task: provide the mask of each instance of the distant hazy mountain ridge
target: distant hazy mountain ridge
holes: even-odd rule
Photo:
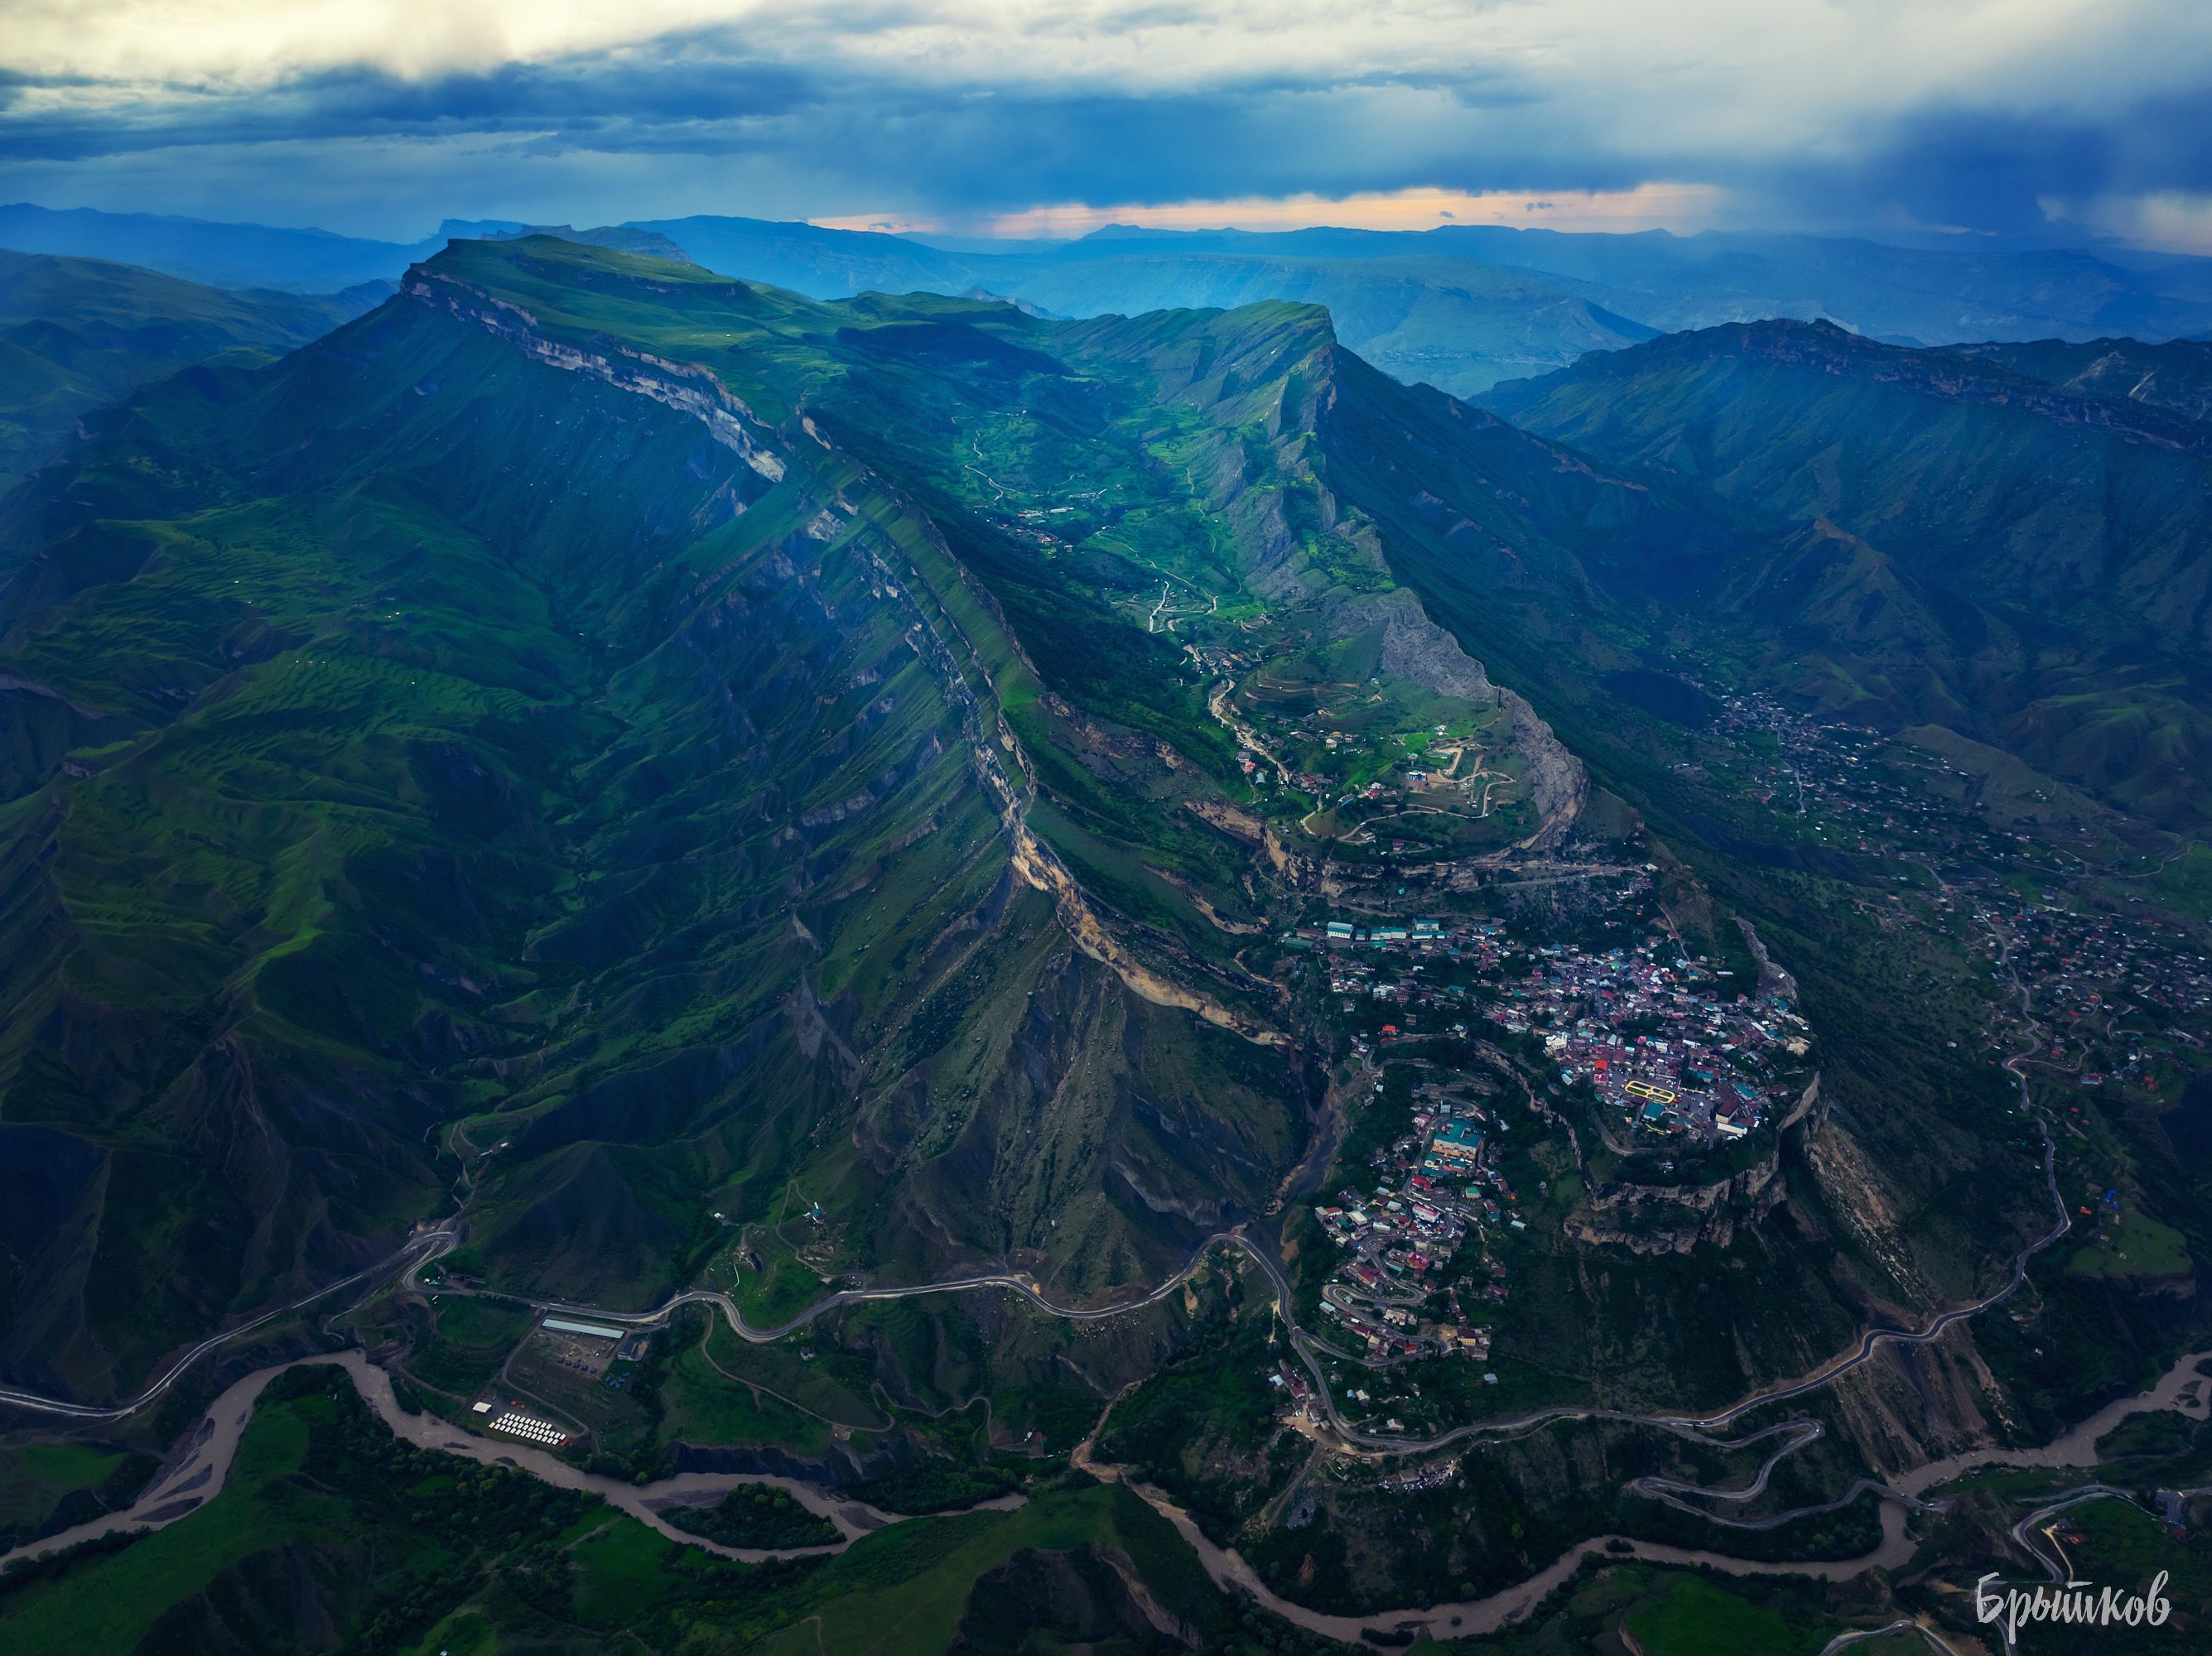
[[[325,297],[210,288],[135,267],[105,261],[0,252],[0,493],[64,446],[75,434],[79,416],[129,393],[148,380],[222,352],[238,349],[281,354],[319,336],[375,305],[389,290],[383,283]]]
[[[2212,286],[2203,259],[2075,250],[2009,251],[1893,246],[1860,240],[1741,234],[1619,235],[1451,225],[1419,233],[1316,228],[1280,233],[1172,232],[1113,226],[1066,244],[957,241],[718,215],[640,221],[582,231],[501,221],[448,221],[437,238],[404,245],[271,227],[21,206],[0,208],[0,246],[118,258],[221,285],[321,288],[398,275],[450,237],[539,233],[672,258],[819,299],[878,293],[988,291],[1073,317],[1291,299],[1328,305],[1345,343],[1397,376],[1464,395],[1662,332],[1763,318],[1832,319],[1863,335],[1912,343],[2126,335],[2154,341],[2212,332]]]

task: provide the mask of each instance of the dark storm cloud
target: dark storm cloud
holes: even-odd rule
[[[2093,121],[2076,115],[1940,108],[1919,112],[1871,134],[1862,155],[1814,166],[1790,160],[1751,170],[1707,161],[1754,196],[1773,203],[1813,202],[1837,222],[1869,221],[1899,209],[1923,225],[1961,227],[2002,234],[2034,232],[2047,222],[2045,203],[2166,191],[2212,191],[2212,97],[2166,97],[2118,106]]]
[[[246,99],[207,88],[180,88],[173,98],[137,107],[64,106],[0,122],[0,156],[43,160],[241,143],[554,131],[581,147],[681,149],[687,133],[712,149],[728,125],[789,117],[818,105],[825,93],[814,76],[784,64],[664,50],[650,53],[613,53],[410,81],[373,68],[326,70],[291,78]]]
[[[1337,193],[1413,186],[1607,189],[1631,186],[1649,175],[1642,159],[1590,151],[1551,125],[1527,86],[1502,76],[1390,70],[1299,78],[1275,72],[1191,91],[1139,94],[933,85],[745,58],[720,35],[692,33],[630,51],[410,81],[369,68],[327,70],[289,79],[246,99],[195,90],[149,108],[61,108],[0,121],[0,160],[77,160],[189,148],[398,138],[513,137],[538,155],[573,151],[711,158],[782,150],[956,209],[991,209],[1054,200],[1170,201],[1218,195]],[[1506,120],[1516,131],[1485,133]]]
[[[1626,124],[1605,83],[1537,78],[1509,54],[1478,68],[1379,57],[1345,69],[1267,66],[1185,84],[1085,84],[1081,76],[1028,84],[902,70],[824,45],[834,37],[788,20],[775,29],[697,28],[609,51],[409,78],[369,66],[315,70],[248,90],[211,85],[122,86],[0,69],[0,164],[120,162],[141,156],[262,151],[295,170],[362,142],[405,144],[417,167],[434,151],[451,169],[455,199],[468,198],[511,157],[574,157],[580,165],[664,160],[673,179],[738,159],[839,185],[848,199],[823,210],[896,201],[909,210],[980,214],[1062,202],[1153,203],[1313,192],[1326,197],[1419,187],[1528,193],[1623,190],[1651,180],[1724,185],[1753,211],[1783,221],[1872,222],[1887,218],[2013,233],[2042,223],[2046,198],[2212,187],[2212,99],[2075,100],[2071,114],[1929,100],[1855,117],[1847,133],[1749,144],[1719,129],[1695,139],[1696,90],[1687,80],[1674,120],[1663,93],[1646,94],[1654,115]],[[921,11],[884,4],[836,13],[842,41],[913,25]],[[1114,20],[1119,31],[1170,26],[1200,15],[1197,8],[1164,4]],[[1668,87],[1695,64],[1654,64],[1650,82]]]

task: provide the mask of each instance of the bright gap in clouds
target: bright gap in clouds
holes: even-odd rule
[[[2176,190],[2132,194],[2106,194],[2079,201],[2053,197],[2042,198],[2039,203],[2049,219],[2069,219],[2090,227],[2127,245],[2212,258],[2212,191]]]
[[[967,234],[1010,239],[1079,238],[1110,223],[1172,230],[1223,229],[1273,233],[1317,226],[1390,231],[1428,230],[1449,224],[1507,225],[1526,228],[1628,232],[1660,228],[1686,234],[1710,227],[1728,203],[1725,190],[1702,184],[1645,183],[1630,190],[1612,191],[1493,191],[1477,193],[1424,188],[1328,197],[1313,194],[1146,205],[1067,203],[995,215],[975,222],[868,215],[817,218],[810,221],[828,228],[917,234]]]

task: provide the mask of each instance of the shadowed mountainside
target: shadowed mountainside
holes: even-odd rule
[[[1455,693],[1496,700],[1480,670],[1395,596],[1370,525],[1344,521],[1316,476],[1310,418],[1340,360],[1322,313],[1285,305],[1063,325],[961,300],[814,304],[683,267],[541,239],[455,245],[376,312],[271,367],[205,367],[145,391],[9,504],[1,619],[15,702],[7,799],[7,1127],[20,1195],[8,1235],[8,1368],[33,1384],[123,1392],[185,1335],[361,1265],[439,1203],[457,1151],[478,1155],[469,1258],[495,1280],[634,1303],[665,1294],[722,1234],[712,1210],[773,1219],[815,1210],[834,1257],[904,1278],[1011,1258],[1073,1298],[1155,1277],[1204,1234],[1262,1205],[1305,1143],[1309,1101],[1275,985],[1243,969],[1236,945],[1267,913],[1234,824],[1251,792],[1176,643],[1141,624],[1161,560],[1235,606],[1288,605],[1323,636],[1376,628]],[[1046,531],[1003,506],[1010,493],[1074,500]],[[1561,755],[1537,796],[1571,820],[1577,774]]]
[[[75,435],[78,417],[179,367],[232,349],[281,355],[362,313],[390,291],[387,285],[325,297],[210,288],[125,264],[0,252],[0,493],[64,447]]]
[[[2198,779],[2212,745],[2209,689],[2197,664],[2212,622],[2212,563],[2201,530],[2212,502],[2212,430],[2166,407],[2028,376],[1995,357],[2040,365],[2034,349],[1954,354],[1888,346],[1820,324],[1762,323],[1670,337],[1542,379],[1499,386],[1483,400],[1510,420],[1616,466],[1711,488],[1751,530],[1735,555],[1615,567],[1614,579],[1654,609],[1685,612],[1661,627],[1694,629],[1689,610],[1729,633],[1782,685],[1846,715],[1885,726],[1936,725],[2017,754],[2035,767],[2150,819],[2177,826],[2200,823],[2208,804]]]
[[[1586,668],[1647,641],[1665,604],[1790,545],[1701,478],[1615,469],[1360,361],[1315,307],[1279,304],[1055,323],[1001,304],[917,296],[820,304],[687,267],[542,237],[450,247],[377,312],[271,367],[202,367],[143,391],[7,505],[0,626],[15,705],[7,774],[6,1127],[21,1192],[8,1234],[6,1360],[19,1380],[121,1392],[185,1337],[374,1258],[468,1170],[470,1242],[453,1267],[583,1301],[642,1305],[688,1281],[732,1222],[787,1227],[819,1271],[910,1282],[1005,1259],[1073,1301],[1155,1280],[1205,1234],[1267,1209],[1306,1149],[1317,1093],[1285,983],[1248,968],[1242,947],[1321,891],[1318,860],[1274,839],[1188,648],[1158,620],[1169,591],[1291,660],[1351,659],[1489,725],[1529,795],[1496,830],[1542,846],[1571,831],[1589,784],[1549,718],[1644,809],[1682,804],[1619,734]],[[1892,1206],[1928,1227],[1921,1277],[1963,1283],[2014,1228],[2013,1184],[1961,1185],[1985,1159],[1972,1130],[1942,1127],[1923,1082],[1861,1128],[1923,1145]],[[1844,1095],[1879,1096],[1881,1054],[1843,1040]],[[1765,921],[1755,883],[1729,900]]]

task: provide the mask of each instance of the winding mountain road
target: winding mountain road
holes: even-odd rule
[[[1367,1432],[1345,1420],[1335,1402],[1314,1338],[1296,1321],[1292,1291],[1278,1259],[1237,1228],[1206,1239],[1187,1264],[1140,1298],[1091,1307],[1056,1305],[1026,1275],[1005,1271],[977,1273],[921,1285],[837,1289],[783,1323],[763,1328],[750,1325],[735,1300],[718,1289],[687,1289],[650,1310],[628,1311],[451,1283],[437,1285],[438,1293],[498,1299],[544,1313],[574,1316],[631,1328],[659,1326],[684,1306],[701,1303],[717,1308],[734,1333],[751,1344],[768,1344],[789,1336],[841,1307],[933,1295],[994,1289],[1012,1293],[1045,1313],[1073,1320],[1100,1320],[1147,1308],[1176,1293],[1216,1247],[1234,1247],[1254,1262],[1268,1279],[1291,1345],[1312,1378],[1329,1429],[1349,1447],[1393,1455],[1427,1453],[1477,1436],[1510,1436],[1561,1420],[1604,1420],[1664,1430],[1722,1449],[1738,1450],[1776,1434],[1774,1427],[1737,1441],[1707,1436],[1753,1411],[1816,1392],[1869,1362],[1885,1344],[1923,1344],[1939,1338],[1948,1328],[2002,1301],[2021,1285],[2030,1259],[2063,1236],[2069,1226],[2055,1175],[2056,1145],[2045,1124],[2036,1119],[2045,1141],[2045,1176],[2057,1215],[2055,1224],[2016,1257],[2005,1286],[1974,1303],[1941,1313],[1920,1330],[1870,1329],[1852,1350],[1805,1379],[1756,1392],[1726,1409],[1710,1415],[1646,1414],[1579,1405],[1555,1405],[1462,1425],[1430,1437],[1415,1439]],[[88,1405],[11,1388],[0,1388],[0,1405],[87,1421],[122,1419],[156,1402],[194,1362],[224,1344],[354,1284],[396,1272],[420,1291],[419,1271],[456,1244],[457,1233],[447,1226],[420,1234],[392,1258],[199,1343],[135,1398],[109,1406]],[[1719,1499],[1747,1499],[1763,1489],[1775,1462],[1818,1438],[1817,1422],[1803,1422],[1814,1429],[1800,1433],[1762,1468],[1755,1489],[1737,1495],[1703,1490],[1671,1480],[1647,1481],[1649,1491],[1665,1498],[1698,1492]],[[1717,1524],[1763,1529],[1801,1513],[1760,1520],[1734,1520],[1692,1507]],[[2018,1065],[2036,1049],[2007,1061],[2027,1101],[2027,1083]],[[1893,1499],[1923,1504],[1882,1485],[1868,1483]]]
[[[441,1228],[420,1234],[392,1256],[206,1338],[181,1355],[155,1380],[132,1399],[112,1405],[88,1405],[9,1387],[0,1387],[0,1407],[90,1422],[124,1420],[158,1401],[200,1359],[224,1345],[357,1283],[380,1281],[396,1272],[410,1272],[449,1249],[456,1240],[452,1230]]]
[[[843,1307],[939,1294],[997,1290],[1012,1293],[1045,1314],[1080,1321],[1119,1317],[1158,1303],[1182,1288],[1215,1248],[1235,1247],[1267,1277],[1291,1345],[1311,1376],[1327,1429],[1348,1449],[1376,1456],[1423,1455],[1478,1436],[1511,1437],[1560,1420],[1606,1420],[1665,1432],[1711,1448],[1733,1452],[1781,1439],[1747,1483],[1721,1489],[1653,1474],[1635,1480],[1638,1493],[1726,1527],[1763,1532],[1807,1516],[1844,1509],[1870,1490],[1892,1505],[1881,1547],[1863,1560],[1803,1565],[1750,1564],[1717,1556],[1613,1538],[1637,1556],[1730,1568],[1796,1571],[1838,1579],[1911,1550],[1901,1526],[1904,1509],[1940,1510],[1948,1504],[1872,1479],[1859,1479],[1834,1501],[1757,1519],[1725,1516],[1698,1502],[1743,1505],[1764,1494],[1778,1465],[1823,1436],[1820,1422],[1791,1418],[1734,1439],[1712,1435],[1752,1413],[1821,1390],[1872,1360],[1885,1344],[1923,1345],[2017,1291],[2033,1258],[2061,1239],[2069,1226],[2056,1175],[2056,1142],[2045,1120],[2033,1113],[2025,1065],[2043,1045],[2029,991],[2011,966],[2006,938],[1996,931],[1998,967],[2018,992],[2030,1045],[2004,1063],[2044,1140],[2044,1174],[2055,1222],[2016,1255],[2003,1286],[1974,1302],[1936,1313],[1920,1329],[1869,1328],[1851,1349],[1805,1378],[1760,1390],[1712,1414],[1651,1414],[1562,1404],[1469,1423],[1419,1440],[1368,1432],[1344,1420],[1330,1389],[1318,1340],[1297,1324],[1291,1288],[1276,1253],[1237,1228],[1207,1237],[1182,1267],[1140,1297],[1099,1306],[1060,1306],[1048,1297],[1032,1277],[1013,1271],[982,1271],[920,1285],[840,1289],[775,1326],[753,1326],[732,1296],[714,1289],[690,1289],[647,1311],[624,1311],[447,1283],[423,1285],[418,1273],[458,1243],[453,1224],[422,1233],[387,1259],[204,1341],[182,1355],[135,1399],[100,1408],[0,1387],[0,1405],[87,1422],[120,1419],[156,1402],[192,1364],[224,1344],[353,1285],[397,1276],[416,1290],[479,1296],[633,1328],[660,1326],[685,1305],[703,1304],[717,1310],[735,1335],[754,1344],[779,1341]],[[1455,1636],[1519,1618],[1604,1538],[1581,1544],[1537,1578],[1483,1601],[1355,1618],[1322,1617],[1269,1593],[1237,1556],[1214,1546],[1158,1491],[1139,1491],[1175,1520],[1216,1576],[1255,1592],[1276,1612],[1332,1636],[1355,1637],[1368,1626],[1420,1624],[1441,1636]],[[2085,1485],[2014,1527],[2014,1539],[2047,1568],[2050,1562],[2024,1532],[2066,1505],[2106,1493],[2103,1485]],[[2172,1389],[2181,1368],[2154,1394],[2120,1406],[2151,1406]],[[1835,1649],[1867,1635],[1843,1636]]]

